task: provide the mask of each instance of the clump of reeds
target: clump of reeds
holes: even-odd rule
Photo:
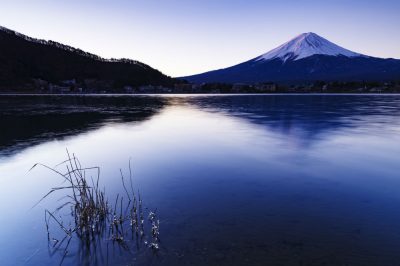
[[[67,238],[68,240],[64,250],[64,258],[68,252],[68,246],[73,236],[75,236],[84,243],[86,247],[90,249],[91,244],[99,238],[105,237],[109,240],[126,248],[127,246],[126,238],[135,237],[149,247],[155,250],[159,250],[159,231],[160,223],[155,211],[150,211],[148,217],[149,227],[150,225],[149,241],[145,239],[145,220],[143,210],[143,202],[138,190],[136,194],[133,187],[131,165],[129,161],[129,185],[130,189],[127,188],[125,178],[121,169],[120,171],[123,189],[125,190],[126,198],[118,193],[115,197],[115,201],[111,205],[108,199],[104,188],[100,188],[100,167],[82,167],[80,162],[74,154],[71,157],[67,150],[68,159],[53,168],[37,162],[31,169],[31,170],[37,166],[42,166],[52,171],[63,178],[64,186],[52,188],[36,205],[55,192],[63,191],[65,193],[63,198],[64,202],[53,211],[45,210],[45,222],[47,233],[49,243],[53,241],[53,247],[58,249]],[[50,234],[50,221],[55,221],[56,226],[60,228],[65,234],[62,240],[52,238]],[[57,217],[58,212],[68,207],[70,208],[69,222],[68,227],[61,215]],[[64,166],[67,171],[61,172],[55,169],[60,166]],[[95,177],[88,178],[88,172],[93,173],[95,170]]]

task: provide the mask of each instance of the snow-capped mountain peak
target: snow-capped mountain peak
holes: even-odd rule
[[[284,61],[291,60],[297,60],[309,57],[315,55],[321,55],[338,56],[340,55],[348,57],[354,57],[365,56],[351,51],[337,45],[314,33],[310,32],[308,33],[304,33],[263,55],[259,56],[256,60],[265,60],[280,59]]]

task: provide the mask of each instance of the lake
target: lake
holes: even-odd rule
[[[0,96],[0,265],[74,265],[326,265],[399,265],[400,257],[400,95],[140,95],[96,95],[92,96]],[[54,167],[67,158],[66,150],[78,156],[83,166],[101,166],[101,183],[110,195],[124,192],[119,171],[127,174],[131,163],[135,189],[139,189],[146,209],[156,210],[160,220],[160,249],[155,251],[140,243],[128,251],[107,238],[99,239],[98,248],[89,252],[77,241],[72,241],[67,253],[53,252],[47,238],[44,211],[60,204],[63,194],[52,195],[34,206],[50,189],[59,186],[63,180],[47,169],[39,166],[29,171],[36,162]]]

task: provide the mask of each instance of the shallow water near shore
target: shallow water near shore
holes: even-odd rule
[[[147,209],[156,209],[160,219],[160,250],[156,253],[141,244],[128,252],[106,239],[100,240],[97,251],[85,252],[77,240],[72,243],[62,265],[340,265],[398,265],[400,257],[400,95],[169,95],[135,96],[129,95],[99,96],[0,96],[0,265],[59,265],[63,254],[49,252],[43,210],[56,207],[61,194],[45,200],[35,207],[31,207],[51,189],[63,181],[46,169],[28,170],[37,162],[54,166],[66,159],[66,149],[77,155],[84,166],[101,166],[101,181],[109,194],[123,193],[119,169],[127,173],[129,159],[132,163],[134,186],[141,191]]]

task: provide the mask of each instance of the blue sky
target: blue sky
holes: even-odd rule
[[[105,57],[130,58],[144,62],[171,76],[182,76],[230,66],[255,57],[270,50],[303,32],[314,32],[341,46],[354,51],[374,56],[400,58],[400,1],[396,0],[367,1],[355,0],[296,1],[260,0],[203,0],[199,1],[187,0],[71,0],[67,1],[53,0],[0,0],[0,25],[16,30],[33,37],[55,40]]]

